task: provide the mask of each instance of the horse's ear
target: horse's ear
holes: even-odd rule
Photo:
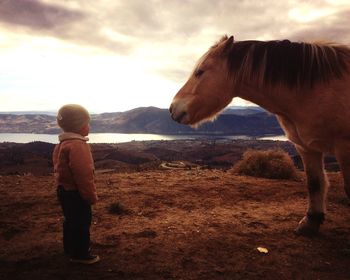
[[[223,52],[225,53],[229,53],[229,52],[231,49],[233,45],[234,41],[234,37],[232,36],[230,36],[226,41],[224,44],[223,48]]]

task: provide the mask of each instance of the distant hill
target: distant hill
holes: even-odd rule
[[[270,134],[277,135],[284,134],[278,123],[275,116],[258,107],[242,107],[238,108],[230,107],[220,114],[215,121],[203,124],[198,129],[194,129],[188,126],[179,124],[172,120],[167,109],[161,109],[154,107],[141,107],[129,111],[112,113],[93,114],[91,124],[91,132],[98,133],[139,133],[162,134],[192,134],[239,135],[243,135],[258,136]],[[55,116],[44,114],[19,114],[14,114],[4,114],[0,113],[0,133],[36,133],[55,134],[61,132],[56,123]]]
[[[244,116],[246,115],[250,115],[263,112],[267,112],[266,110],[260,107],[256,106],[240,107],[242,106],[229,106],[231,107],[227,107],[222,113],[223,114],[231,114]]]
[[[59,130],[56,123],[56,117],[52,115],[38,114],[15,114],[9,113],[11,114],[0,114],[0,133],[40,133],[55,134]]]
[[[21,115],[48,115],[55,116],[57,113],[57,111],[0,111],[0,114],[4,114]]]

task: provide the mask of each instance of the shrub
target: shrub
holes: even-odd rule
[[[292,160],[288,154],[280,149],[276,149],[263,151],[248,149],[243,155],[243,159],[235,164],[232,169],[233,172],[237,174],[244,175],[274,179],[297,179],[297,171]]]
[[[111,203],[108,208],[108,212],[111,214],[120,215],[125,215],[129,214],[130,211],[126,209],[124,205],[123,204],[119,202],[114,202],[116,203]]]

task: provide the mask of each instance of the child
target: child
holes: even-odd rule
[[[60,108],[57,117],[57,123],[64,132],[58,136],[60,143],[54,148],[53,157],[54,169],[58,198],[62,207],[64,217],[63,228],[63,241],[64,253],[69,256],[71,262],[87,264],[97,263],[100,259],[99,256],[91,254],[90,247],[90,229],[92,217],[91,205],[95,203],[98,199],[94,182],[94,164],[89,145],[85,142],[88,140],[90,116],[87,110],[80,105],[72,104],[68,104]]]

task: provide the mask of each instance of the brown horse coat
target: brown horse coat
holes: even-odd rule
[[[323,221],[326,210],[325,204],[328,186],[328,182],[323,165],[323,156],[326,152],[335,154],[343,172],[346,193],[350,198],[350,49],[345,46],[317,43],[291,42],[287,40],[279,41],[248,41],[234,42],[233,37],[228,38],[225,36],[204,54],[189,79],[176,95],[170,107],[171,117],[181,123],[195,126],[205,121],[212,119],[231,102],[234,97],[239,97],[257,104],[276,115],[289,140],[293,142],[302,158],[307,177],[309,196],[309,203],[307,214],[300,223],[296,231],[298,234],[312,235],[317,233],[320,225]]]

